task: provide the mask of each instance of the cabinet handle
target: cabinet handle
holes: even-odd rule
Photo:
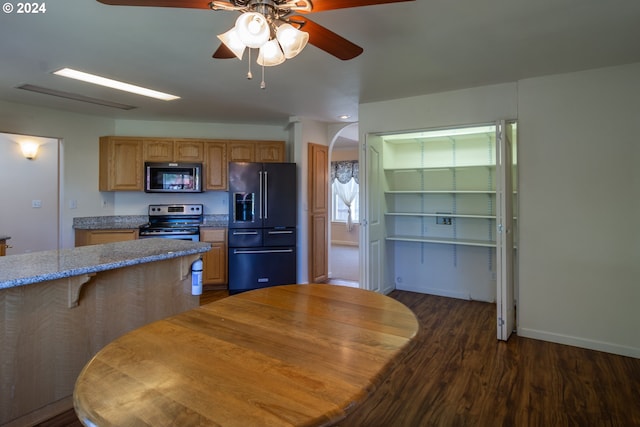
[[[281,231],[268,231],[268,233],[269,235],[274,234],[293,234],[293,231],[291,230],[285,230]]]

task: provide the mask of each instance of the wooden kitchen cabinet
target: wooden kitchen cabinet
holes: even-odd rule
[[[144,191],[144,162],[169,162],[202,163],[204,172],[204,191],[225,191],[228,187],[228,162],[286,162],[285,141],[226,140],[204,139],[106,136],[100,138],[99,191]]]
[[[145,138],[143,142],[143,158],[145,162],[171,162],[174,158],[174,145],[173,140],[153,139],[147,139]]]
[[[6,244],[6,240],[2,239],[4,240],[0,240],[0,256],[5,256],[6,254],[6,249],[7,245]]]
[[[255,154],[256,162],[285,162],[285,145],[284,141],[261,141],[255,143]]]
[[[138,229],[105,229],[91,230],[77,229],[75,232],[75,247],[82,246],[108,243],[132,240],[136,240],[138,237]]]
[[[228,145],[228,156],[230,162],[285,162],[285,141],[230,141]]]
[[[157,139],[143,138],[143,158],[145,162],[179,162],[202,163],[204,160],[204,141],[200,140],[181,139],[177,140],[171,139]]]
[[[255,143],[252,141],[230,141],[228,144],[228,154],[229,162],[255,162]]]
[[[227,156],[227,141],[222,141],[208,140],[205,144],[205,175],[204,180],[205,186],[205,190],[226,190],[228,185],[227,176],[228,165]]]
[[[188,140],[174,140],[174,153],[175,161],[180,162],[202,163],[204,160],[204,141],[200,140]]]
[[[200,229],[200,240],[212,244],[211,250],[203,254],[203,286],[205,290],[210,290],[227,289],[227,230],[223,228],[205,228]]]
[[[99,191],[143,191],[143,142],[141,138],[119,137],[101,137],[99,143]]]

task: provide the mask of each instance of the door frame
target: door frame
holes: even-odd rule
[[[511,149],[506,153],[508,140],[501,142],[500,138],[506,137],[506,127],[518,125],[515,118],[482,123],[496,125],[496,229],[496,257],[497,263],[496,292],[497,298],[496,305],[497,339],[506,341],[516,328],[515,312],[516,308],[516,285],[517,257],[514,253],[514,237],[517,233],[512,214],[513,200],[513,183],[512,170],[517,161],[517,155],[511,158]],[[384,239],[382,239],[382,248],[377,252],[377,259],[372,259],[376,254],[371,248],[371,227],[375,226],[372,215],[376,214],[371,192],[384,190],[372,184],[376,171],[372,170],[369,153],[377,138],[387,134],[396,134],[403,130],[377,133],[373,132],[363,136],[365,141],[360,161],[360,174],[365,178],[361,180],[360,196],[361,216],[361,256],[368,260],[367,265],[361,265],[361,287],[379,292],[386,292],[386,289],[377,289],[375,283],[371,283],[377,274],[381,277],[377,280],[384,284],[386,272]],[[508,252],[506,259],[497,260]],[[502,201],[498,207],[498,197],[503,197]],[[458,126],[449,126],[445,128],[454,128]],[[460,125],[466,127],[475,125]],[[416,132],[412,129],[406,132]],[[384,228],[384,218],[381,224]],[[378,175],[382,173],[380,168]]]

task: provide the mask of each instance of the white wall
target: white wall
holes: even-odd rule
[[[361,134],[478,123],[504,118],[517,118],[519,131],[518,149],[520,202],[518,255],[519,269],[518,334],[568,344],[636,357],[640,357],[640,311],[637,306],[640,301],[640,199],[640,143],[640,63],[626,66],[524,80],[515,84],[499,85],[362,105],[359,113]]]
[[[0,101],[0,132],[31,135],[61,139],[63,148],[60,204],[61,244],[63,248],[74,247],[73,216],[111,215],[113,211],[102,207],[102,195],[98,190],[98,136],[112,134],[115,129],[115,123],[112,119],[71,113],[56,110]],[[77,208],[71,210],[69,203],[72,199],[77,201]]]
[[[519,83],[520,235],[520,280],[519,335],[527,336],[640,357],[640,222],[640,64],[524,80]]]
[[[300,208],[298,212],[297,246],[298,252],[298,264],[297,269],[298,283],[308,283],[309,279],[308,263],[309,253],[309,226],[308,195],[308,181],[307,176],[308,170],[308,143],[313,143],[323,145],[329,145],[328,130],[328,124],[304,118],[296,117],[292,119],[290,126],[291,139],[293,142],[293,161],[297,162],[298,178],[298,204]]]
[[[58,140],[54,139],[12,134],[0,133],[0,192],[2,199],[0,206],[0,235],[12,237],[8,242],[7,255],[58,249],[59,204],[58,185],[59,174],[58,161],[59,145]],[[32,141],[40,144],[37,156],[31,160],[26,159],[22,154],[19,143],[23,141]],[[33,207],[34,201],[40,202],[40,207]]]

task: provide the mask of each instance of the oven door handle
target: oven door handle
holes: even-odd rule
[[[233,254],[260,254],[279,253],[292,253],[294,249],[272,249],[270,250],[235,250],[234,249]]]
[[[293,231],[291,230],[284,230],[280,231],[270,231],[266,232],[270,235],[281,234],[293,234]]]

